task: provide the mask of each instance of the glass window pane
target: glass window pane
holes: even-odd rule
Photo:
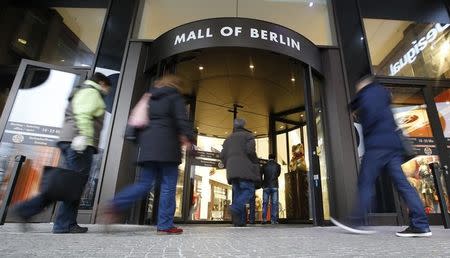
[[[380,75],[395,76],[437,78],[441,79],[446,78],[450,78],[450,63],[448,59],[450,52],[450,42],[447,37],[450,31],[450,24],[430,23],[417,23],[409,21],[374,19],[366,19],[365,17],[364,22],[371,60],[376,74]]]
[[[332,23],[332,17],[330,17],[330,5],[328,0],[305,1],[249,0],[234,1],[212,0],[187,0],[183,1],[169,0],[146,0],[139,28],[136,32],[137,38],[144,39],[155,39],[162,34],[175,27],[191,22],[204,19],[222,17],[237,17],[258,19],[278,24],[287,27],[301,34],[309,39],[317,45],[335,45],[336,43]]]
[[[313,1],[299,1],[267,0],[263,1],[259,0],[240,0],[238,3],[238,17],[251,18],[267,21],[284,26],[301,34],[317,45],[336,45],[333,31],[332,20],[329,1],[325,0]]]
[[[15,65],[19,64],[21,58],[36,60],[54,64],[72,66],[93,66],[95,54],[98,45],[102,27],[106,12],[106,8],[30,8],[8,7],[4,14],[3,19],[0,18],[0,26],[7,36],[0,39],[0,44],[7,46],[1,50],[3,52],[0,59],[0,64]]]
[[[276,135],[277,139],[276,138],[277,146],[277,155],[276,159],[278,164],[280,164],[281,168],[281,173],[279,179],[279,209],[280,213],[279,214],[279,218],[286,218],[286,175],[288,172],[288,166],[289,162],[286,144],[286,133]]]
[[[155,39],[159,36],[167,31],[180,25],[199,20],[218,17],[234,17],[236,14],[236,1],[210,0],[186,0],[182,1],[172,0],[145,0],[144,9],[142,13],[141,22],[136,36],[141,39]]]
[[[22,83],[15,98],[14,103],[1,139],[0,148],[0,157],[10,161],[16,155],[20,154],[26,156],[26,160],[21,169],[17,184],[14,190],[12,203],[28,199],[38,194],[41,175],[44,166],[50,166],[57,167],[60,163],[60,150],[55,146],[59,138],[59,133],[63,123],[64,113],[72,87],[80,82],[81,76],[77,74],[33,66],[27,66],[23,78]],[[9,167],[7,174],[11,172]]]
[[[426,110],[426,106],[421,88],[388,88],[392,91],[393,101],[392,109],[396,121],[398,125],[413,144],[414,149],[418,155],[413,159],[406,162],[401,166],[409,182],[417,191],[425,207],[426,214],[440,212],[433,181],[431,171],[427,165],[432,162],[439,162],[434,139]]]
[[[450,88],[435,88],[434,93],[434,99],[436,107],[438,111],[439,116],[441,125],[447,145],[448,150],[450,147]],[[442,182],[444,194],[447,203],[447,207],[450,213],[450,204],[447,191],[447,186],[443,173],[440,181]]]
[[[321,92],[322,82],[314,75],[314,94],[313,98],[314,102],[314,110],[315,118],[317,133],[317,154],[319,158],[320,171],[322,192],[323,210],[325,219],[330,219],[329,195],[328,187],[329,181],[327,170],[326,158],[325,139],[323,116],[322,109]]]

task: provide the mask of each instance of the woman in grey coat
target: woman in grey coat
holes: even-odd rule
[[[164,234],[181,234],[183,230],[174,226],[173,221],[176,204],[176,187],[178,175],[178,166],[181,162],[181,144],[190,145],[190,142],[194,140],[194,134],[191,124],[188,119],[186,109],[185,102],[178,90],[179,78],[173,75],[166,75],[155,83],[154,88],[150,89],[151,97],[149,103],[149,117],[150,121],[149,125],[138,133],[137,138],[140,149],[140,154],[138,160],[138,164],[143,168],[140,180],[136,183],[119,192],[111,202],[109,212],[117,213],[128,209],[134,201],[144,198],[150,190],[156,177],[161,177],[160,198],[158,211],[157,232]]]

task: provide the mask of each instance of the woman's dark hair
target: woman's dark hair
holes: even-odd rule
[[[90,79],[91,80],[97,83],[103,82],[108,85],[111,86],[111,82],[110,79],[103,74],[98,72],[97,72],[93,74]]]
[[[275,155],[273,154],[269,154],[268,158],[269,156],[269,159],[275,159]]]

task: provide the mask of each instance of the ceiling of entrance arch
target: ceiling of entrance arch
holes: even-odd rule
[[[247,121],[247,128],[259,136],[267,135],[269,122],[269,112],[277,113],[304,106],[303,85],[304,79],[300,62],[286,56],[271,52],[253,49],[239,48],[213,48],[184,53],[177,57],[178,63],[176,67],[176,73],[184,78],[185,83],[183,87],[184,93],[196,95],[196,104],[195,125],[200,133],[214,136],[223,137],[229,134],[232,130],[233,112],[233,104],[237,104],[243,107],[237,109],[237,116]],[[291,114],[288,118],[297,121],[303,121],[302,113]],[[283,129],[282,125],[278,125],[279,129]],[[288,127],[292,127],[294,125],[283,125]]]

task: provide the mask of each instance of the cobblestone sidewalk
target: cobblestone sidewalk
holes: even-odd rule
[[[437,226],[432,228],[433,234],[432,238],[413,238],[409,239],[396,237],[394,233],[402,229],[401,227],[374,227],[379,233],[372,235],[358,235],[348,234],[335,227],[315,227],[296,225],[257,225],[244,228],[235,228],[225,225],[184,225],[185,234],[175,236],[157,235],[155,227],[128,225],[112,225],[109,233],[105,233],[103,225],[89,225],[89,232],[85,234],[51,234],[51,224],[32,224],[30,232],[22,233],[18,224],[7,224],[0,227],[0,257],[450,257],[450,231]]]

